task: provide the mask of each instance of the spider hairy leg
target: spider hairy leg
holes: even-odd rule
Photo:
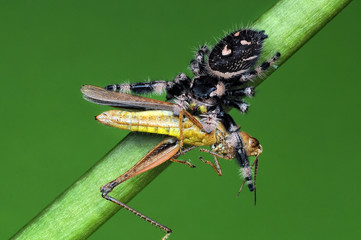
[[[243,82],[251,81],[257,77],[259,77],[262,73],[266,71],[272,66],[276,68],[278,67],[275,65],[274,65],[281,55],[278,51],[272,58],[264,62],[254,69],[247,74],[245,74],[240,77],[240,81]]]
[[[172,99],[175,95],[177,96],[184,92],[190,85],[191,80],[185,73],[180,73],[175,77],[173,81],[168,81],[160,80],[156,81],[142,82],[126,84],[115,84],[109,85],[105,87],[106,90],[111,91],[126,93],[130,93],[139,95],[152,93],[159,94],[167,93],[167,99]]]
[[[210,52],[209,48],[206,46],[202,46],[197,52],[195,55],[195,57],[190,63],[190,69],[196,77],[201,75],[205,73],[206,67],[205,56],[208,56]]]
[[[226,100],[224,101],[224,105],[236,108],[237,109],[242,113],[246,113],[248,110],[249,106],[250,105],[242,100],[236,99],[232,99],[230,100]]]
[[[165,91],[170,82],[166,81],[158,80],[160,81],[142,82],[126,84],[117,84],[107,85],[105,88],[106,90],[111,91],[127,93],[142,94],[152,93],[161,94]]]
[[[254,191],[254,187],[252,177],[252,173],[249,167],[249,162],[248,158],[239,128],[231,116],[227,113],[223,112],[223,116],[221,120],[228,134],[228,140],[230,145],[234,150],[234,155],[236,159],[241,167],[241,171],[250,191]]]

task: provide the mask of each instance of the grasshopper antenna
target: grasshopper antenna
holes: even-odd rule
[[[254,162],[255,163],[255,167],[254,180],[254,203],[256,206],[256,181],[258,166],[259,161],[258,160],[258,155],[257,155]]]

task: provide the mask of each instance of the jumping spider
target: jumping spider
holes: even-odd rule
[[[106,90],[127,93],[142,94],[154,92],[159,94],[165,91],[167,94],[167,100],[172,100],[191,113],[202,117],[201,123],[205,132],[209,132],[213,131],[216,125],[217,121],[221,121],[224,125],[230,136],[228,140],[234,149],[236,157],[243,170],[243,175],[248,185],[250,192],[254,190],[249,163],[239,131],[239,128],[231,116],[224,110],[227,108],[235,108],[244,114],[248,109],[248,104],[243,101],[243,98],[254,96],[255,92],[253,87],[247,87],[245,84],[254,79],[269,68],[281,56],[278,52],[269,60],[255,67],[255,65],[261,53],[263,42],[268,36],[262,31],[257,31],[249,29],[241,29],[231,33],[218,42],[211,51],[207,46],[202,46],[197,52],[194,59],[190,63],[190,69],[194,75],[192,79],[183,73],[178,74],[173,81],[156,81],[127,84],[119,84],[109,85],[105,87]]]

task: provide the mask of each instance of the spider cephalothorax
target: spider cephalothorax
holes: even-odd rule
[[[197,52],[194,59],[190,63],[190,68],[194,75],[192,78],[183,73],[178,74],[173,81],[162,81],[164,80],[126,84],[119,84],[109,85],[105,87],[108,90],[129,93],[141,94],[154,92],[157,93],[167,92],[167,100],[173,100],[183,108],[195,115],[202,117],[203,130],[207,132],[213,131],[217,121],[221,121],[225,125],[226,129],[231,137],[232,146],[234,150],[234,154],[243,169],[244,176],[247,181],[249,189],[253,190],[252,178],[248,160],[241,137],[239,134],[239,129],[232,117],[224,111],[225,108],[235,108],[244,113],[248,110],[248,104],[243,101],[244,97],[253,97],[255,92],[253,87],[248,87],[248,82],[253,80],[266,70],[280,57],[280,53],[277,52],[271,59],[256,66],[258,60],[262,50],[263,41],[268,37],[264,31],[258,31],[250,29],[240,29],[229,34],[216,44],[211,51],[207,46],[202,46]]]

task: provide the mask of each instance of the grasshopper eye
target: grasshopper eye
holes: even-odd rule
[[[249,139],[249,143],[252,148],[259,148],[260,147],[260,143],[259,142],[256,138],[252,137]]]

